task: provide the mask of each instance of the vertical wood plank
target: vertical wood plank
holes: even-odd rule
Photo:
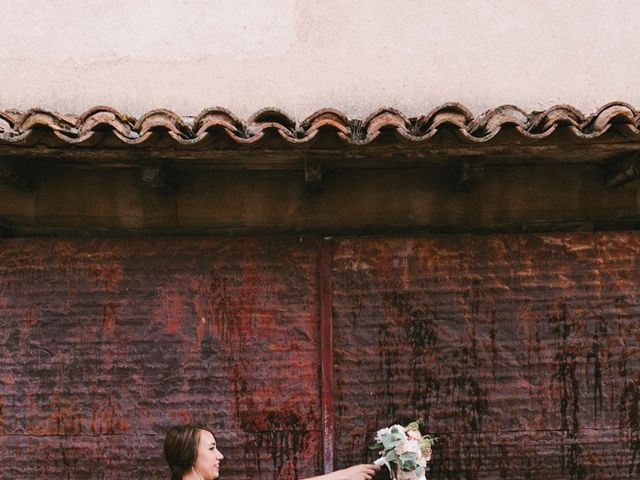
[[[324,473],[328,473],[334,470],[334,424],[335,408],[334,403],[335,390],[333,370],[333,329],[332,306],[332,289],[331,270],[333,243],[331,239],[326,238],[321,241],[319,256],[320,296],[320,344],[321,366],[321,385],[323,452],[323,465]]]

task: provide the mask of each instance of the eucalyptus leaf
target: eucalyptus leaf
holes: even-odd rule
[[[402,453],[399,457],[399,461],[400,467],[404,470],[414,470],[418,466],[417,461],[417,454],[411,451]]]
[[[400,466],[403,470],[407,471],[411,471],[415,469],[417,467],[417,463],[415,461],[411,460],[400,460]]]
[[[397,453],[393,449],[388,452],[385,455],[389,462],[397,462],[398,458]]]
[[[389,434],[385,433],[380,436],[380,439],[384,447],[385,451],[394,448],[397,442],[397,439],[391,434]]]

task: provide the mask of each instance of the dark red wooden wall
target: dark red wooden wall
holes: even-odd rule
[[[430,429],[441,436],[431,478],[570,479],[640,479],[640,234],[592,234],[355,239],[340,241],[334,260],[335,342],[338,385],[338,457],[340,464],[358,460],[364,453],[366,432],[399,418],[424,417]]]
[[[48,238],[0,240],[0,478],[168,478],[161,450],[165,427],[176,422],[203,422],[215,428],[225,457],[224,478],[295,478],[319,473],[323,460],[320,330],[320,252],[330,246],[334,363],[335,462],[338,467],[370,459],[365,446],[376,429],[396,421],[422,417],[441,440],[436,449],[430,478],[573,479],[640,478],[640,232],[517,235],[393,236],[323,239],[310,236],[60,240]]]

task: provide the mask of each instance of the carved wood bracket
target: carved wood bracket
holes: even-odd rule
[[[25,172],[18,167],[15,160],[9,159],[0,159],[0,184],[4,184],[9,185],[23,192],[31,192],[34,188],[33,182],[28,177]]]
[[[464,157],[457,161],[453,168],[452,183],[452,191],[467,191],[475,187],[482,179],[484,171],[484,167],[481,158],[477,157]]]
[[[640,178],[640,152],[636,152],[625,157],[614,165],[614,167],[610,169],[607,175],[606,184],[609,187],[617,187],[623,185],[639,178]]]
[[[307,191],[313,193],[318,193],[322,191],[322,165],[320,160],[311,158],[307,158],[305,161],[304,171],[305,175],[305,183]]]
[[[142,162],[140,169],[140,177],[143,182],[155,190],[166,195],[173,195],[177,193],[177,186],[175,177],[170,171],[162,162],[154,161]]]

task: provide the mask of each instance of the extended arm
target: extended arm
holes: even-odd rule
[[[323,475],[312,477],[304,480],[371,480],[376,472],[380,467],[373,464],[360,464]]]

